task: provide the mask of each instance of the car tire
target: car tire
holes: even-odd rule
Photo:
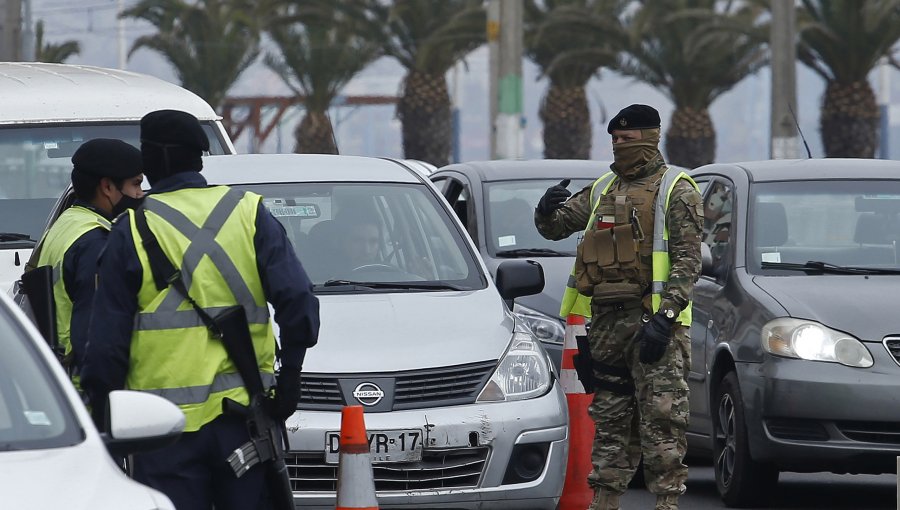
[[[743,402],[736,372],[729,372],[723,379],[717,388],[713,418],[713,461],[717,489],[722,500],[728,507],[741,508],[763,505],[772,493],[777,483],[779,472],[775,466],[754,461],[750,454]]]

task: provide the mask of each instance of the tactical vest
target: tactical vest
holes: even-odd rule
[[[597,179],[591,188],[590,203],[594,204],[576,255],[576,260],[562,300],[560,315],[564,317],[573,314],[590,317],[592,300],[599,304],[616,301],[639,300],[648,283],[651,291],[651,307],[653,314],[659,309],[662,293],[668,280],[670,268],[668,249],[669,234],[666,219],[671,194],[678,180],[686,179],[697,189],[696,183],[684,172],[672,172],[667,170],[661,175],[651,176],[610,193],[616,180],[615,174],[610,172]],[[690,301],[677,318],[682,325],[689,326],[691,322],[691,305]],[[594,201],[598,187],[601,191]]]
[[[250,332],[264,386],[274,384],[275,342],[266,301],[258,271],[254,240],[260,196],[220,186],[207,188],[193,188],[149,195],[144,202],[147,222],[167,257],[180,271],[189,294],[209,315],[215,316],[225,308],[238,304],[244,307],[250,326]],[[131,231],[143,273],[130,352],[130,365],[126,382],[127,388],[160,395],[179,406],[186,416],[185,432],[196,431],[222,414],[222,399],[229,398],[247,406],[249,397],[241,378],[220,341],[211,335],[197,313],[177,290],[170,286],[160,291],[155,284],[147,255],[138,232],[133,211],[128,211]]]
[[[64,211],[53,224],[39,244],[40,253],[35,267],[48,265],[52,267],[53,277],[53,290],[56,312],[57,335],[59,343],[64,349],[65,359],[70,359],[72,349],[71,340],[71,322],[73,306],[73,302],[65,287],[63,271],[65,255],[74,243],[85,234],[94,229],[99,228],[109,232],[111,226],[108,220],[94,211],[85,207],[75,205]]]

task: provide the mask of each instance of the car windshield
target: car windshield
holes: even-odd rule
[[[810,261],[845,267],[897,269],[900,237],[900,180],[769,182],[755,184],[752,200],[748,254],[751,269],[758,273],[771,274],[794,273],[776,268],[777,264],[804,264]],[[763,261],[767,269],[761,269]]]
[[[78,424],[61,388],[53,377],[35,345],[27,341],[25,330],[13,322],[7,311],[0,306],[0,367],[0,456],[7,451],[54,448],[73,445],[83,440],[83,431]]]
[[[448,289],[471,290],[485,288],[486,282],[471,251],[445,210],[425,185],[392,183],[349,183],[299,183],[238,186],[263,195],[265,206],[282,224],[317,292],[368,292],[377,289],[443,290]]]
[[[69,184],[72,167],[71,156],[84,141],[96,138],[119,138],[139,148],[139,125],[137,121],[129,123],[80,124],[72,123],[40,127],[0,126],[0,233],[19,233],[36,240],[44,229],[48,216],[59,195]],[[225,154],[225,149],[212,124],[207,122],[203,126],[210,140],[211,154]]]
[[[520,252],[523,256],[538,256],[540,251],[546,251],[548,255],[554,252],[567,256],[575,256],[579,234],[574,234],[565,239],[557,241],[548,240],[542,237],[534,225],[534,209],[548,188],[559,183],[561,179],[541,179],[536,180],[501,181],[485,183],[486,205],[487,244],[489,253],[493,256],[514,256]],[[574,179],[567,188],[574,193],[592,184],[593,180],[587,179]]]

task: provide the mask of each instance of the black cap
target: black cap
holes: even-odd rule
[[[141,149],[145,174],[152,185],[159,180],[176,173],[193,171],[198,172],[202,170],[202,153],[209,150],[209,140],[197,118],[186,112],[174,110],[159,110],[146,114],[141,120],[140,127]]]
[[[650,106],[641,104],[633,104],[623,109],[609,121],[607,132],[611,134],[613,130],[629,130],[659,128],[661,125],[660,118],[657,110]]]
[[[158,110],[146,114],[140,121],[140,134],[141,142],[149,142],[160,145],[167,145],[184,147],[201,151],[209,151],[209,141],[197,118],[187,112],[175,110]]]
[[[116,180],[121,180],[137,176],[142,173],[142,161],[141,152],[135,147],[121,140],[115,139],[96,138],[83,143],[74,153],[71,159],[73,166],[73,173],[80,173],[97,177],[105,177]]]

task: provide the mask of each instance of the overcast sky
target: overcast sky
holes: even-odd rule
[[[727,162],[767,159],[769,155],[769,70],[763,69],[721,97],[712,105],[711,112],[717,135],[717,162]],[[83,52],[67,62],[110,67],[118,66],[117,0],[82,0],[76,3],[64,0],[32,0],[33,19],[44,19],[46,41],[78,40]],[[488,81],[488,57],[486,47],[471,53],[457,71],[457,95],[461,118],[461,160],[476,160],[489,158]],[[395,118],[393,106],[369,106],[357,108],[333,108],[331,114],[336,127],[336,137],[341,153],[372,156],[402,156],[399,122]],[[588,92],[593,124],[593,159],[611,159],[610,143],[603,118],[632,103],[648,103],[659,109],[665,131],[674,106],[665,96],[652,88],[611,72],[604,72],[589,83]],[[823,156],[818,124],[818,112],[824,87],[823,80],[799,63],[797,69],[799,123],[814,157]],[[536,113],[547,84],[546,80],[537,80],[537,68],[526,59],[524,67],[526,133],[525,138],[525,158],[540,158],[542,154],[541,124]],[[386,58],[374,63],[348,85],[344,94],[397,94],[405,70],[394,61]],[[230,92],[236,96],[269,95],[289,95],[289,90],[263,64],[257,63],[246,72]],[[149,74],[177,83],[172,67],[157,53],[142,48],[126,63],[126,69]],[[262,152],[289,152],[293,147],[293,130],[302,112],[291,111],[262,148]],[[900,159],[900,72],[892,69],[890,74],[892,109],[891,158]],[[126,50],[141,35],[153,33],[153,26],[127,19],[124,23]],[[234,142],[239,152],[249,151],[249,139],[243,137]],[[878,94],[877,70],[869,79]],[[120,0],[127,6],[135,4],[135,0]],[[452,71],[448,76],[453,87]]]

